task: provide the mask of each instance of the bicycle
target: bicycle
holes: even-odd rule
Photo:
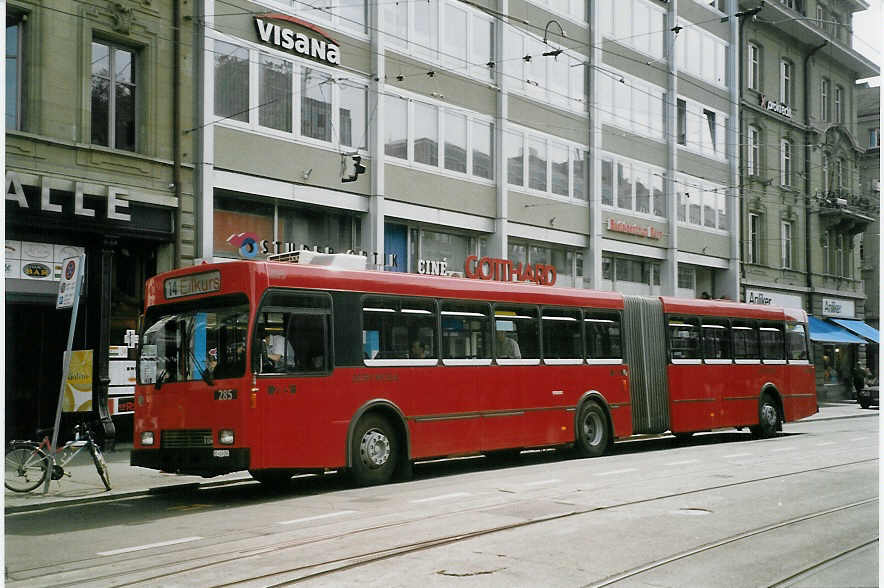
[[[97,471],[106,489],[111,490],[109,471],[100,449],[94,440],[90,428],[85,424],[76,424],[74,428],[74,439],[64,444],[61,448],[53,450],[49,437],[45,435],[41,442],[25,440],[11,440],[7,447],[5,465],[5,487],[15,492],[29,492],[44,483],[47,475],[51,475],[51,480],[60,480],[64,475],[71,476],[64,469],[76,455],[85,449],[89,451]],[[55,464],[49,472],[50,455],[55,455]],[[38,435],[51,429],[38,430]]]

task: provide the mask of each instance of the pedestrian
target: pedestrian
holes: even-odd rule
[[[868,370],[857,362],[854,367],[852,375],[853,379],[853,385],[855,392],[855,396],[858,397],[861,390],[865,387],[867,378],[870,374]]]

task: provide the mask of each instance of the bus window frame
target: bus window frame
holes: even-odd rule
[[[740,365],[761,365],[761,347],[759,325],[759,319],[750,318],[748,319],[731,319],[732,339],[733,349],[732,353],[734,357],[734,363]],[[753,326],[748,328],[753,329],[755,333],[756,344],[758,352],[758,358],[742,358],[738,359],[736,356],[736,346],[733,331],[745,327],[733,325],[738,321],[744,321],[748,323],[752,323]]]
[[[731,331],[732,322],[730,317],[720,316],[700,316],[700,346],[703,363],[710,365],[732,365],[734,362],[734,354],[732,330]],[[715,328],[726,328],[730,354],[728,358],[706,358],[706,352],[704,328],[711,328],[712,323],[707,326],[706,320],[724,322],[724,326],[715,324]]]
[[[494,332],[493,323],[494,319],[492,303],[484,300],[459,299],[455,298],[446,298],[442,299],[436,299],[438,312],[437,313],[438,323],[437,328],[439,357],[443,366],[461,367],[466,366],[488,366],[492,365],[494,357]],[[445,303],[484,305],[487,311],[485,315],[486,326],[484,335],[487,341],[487,345],[491,352],[487,358],[444,358],[443,338],[442,327],[442,317],[444,312],[457,312],[443,310]]]
[[[542,363],[546,365],[582,365],[585,360],[586,351],[585,347],[585,331],[583,319],[584,315],[581,308],[563,306],[541,305],[539,317],[540,351]],[[568,312],[576,313],[577,318],[575,319],[580,337],[580,348],[578,351],[578,357],[572,358],[546,358],[546,352],[544,328],[544,313],[547,309],[555,311]],[[562,317],[552,317],[545,320],[555,320]]]
[[[582,307],[581,309],[583,322],[582,335],[584,342],[584,360],[587,365],[625,365],[625,349],[623,331],[624,331],[623,320],[623,311],[616,309],[608,309],[600,308]],[[594,316],[599,314],[616,315],[618,327],[620,331],[620,358],[591,358],[587,357],[588,351],[588,342],[586,336],[586,321],[600,320]]]
[[[439,299],[433,297],[378,293],[365,293],[359,298],[360,304],[360,331],[364,336],[365,330],[365,299],[375,298],[393,300],[398,302],[401,310],[401,300],[414,300],[432,303],[432,309],[434,329],[433,339],[437,357],[424,359],[398,358],[375,359],[363,358],[364,367],[430,367],[439,365],[441,352]],[[397,313],[401,312],[393,310]]]
[[[251,359],[250,366],[252,375],[261,378],[284,378],[327,377],[333,372],[335,367],[334,354],[334,300],[329,292],[308,289],[272,287],[265,291],[256,307],[250,340],[252,352],[247,359]],[[322,330],[326,359],[325,368],[321,370],[311,370],[262,372],[254,369],[254,358],[259,342],[257,338],[259,321],[261,313],[274,312],[292,315],[292,314],[325,316],[327,320],[322,321]],[[327,309],[311,307],[298,307],[274,305],[265,308],[264,304],[268,296],[282,294],[289,296],[318,296],[326,299],[328,303]],[[288,339],[288,331],[291,327],[287,322],[286,327],[286,339]],[[295,344],[288,340],[294,350]]]
[[[664,314],[665,328],[668,360],[671,365],[703,365],[702,333],[702,324],[700,315],[687,315],[683,313],[677,313],[673,314]],[[672,358],[672,338],[670,332],[670,321],[674,319],[692,319],[696,320],[696,327],[698,331],[697,343],[699,356],[698,358]]]
[[[786,338],[785,321],[781,320],[758,320],[759,346],[759,350],[761,357],[761,365],[788,365],[788,348]],[[781,340],[782,341],[781,350],[783,355],[782,359],[767,359],[764,357],[765,353],[761,335],[761,331],[773,329],[770,325],[775,323],[780,326]]]
[[[542,361],[542,342],[541,305],[527,303],[494,301],[491,305],[492,309],[492,322],[493,350],[494,364],[502,366],[527,365],[540,365]],[[519,359],[501,358],[497,357],[496,341],[497,325],[496,325],[498,318],[497,314],[498,306],[502,306],[512,308],[533,308],[535,313],[534,320],[537,321],[537,339],[536,343],[538,351],[538,358],[523,358]],[[505,321],[507,315],[501,315]]]
[[[805,359],[798,359],[794,360],[790,358],[791,352],[790,354],[789,337],[785,336],[786,342],[786,354],[788,365],[811,365],[811,347],[809,339],[809,331],[807,323],[802,323],[804,322],[785,320],[785,326],[787,332],[791,324],[794,326],[800,325],[803,327],[805,347],[804,349],[807,356]]]

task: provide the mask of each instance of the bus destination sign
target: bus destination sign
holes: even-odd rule
[[[198,274],[169,278],[164,281],[164,294],[167,299],[203,294],[220,291],[221,287],[221,280],[220,271],[215,270]]]

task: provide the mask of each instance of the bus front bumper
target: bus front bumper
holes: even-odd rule
[[[248,448],[182,448],[169,449],[159,448],[157,449],[133,449],[131,453],[130,465],[143,467],[173,473],[211,477],[248,469],[250,464],[250,454]]]

